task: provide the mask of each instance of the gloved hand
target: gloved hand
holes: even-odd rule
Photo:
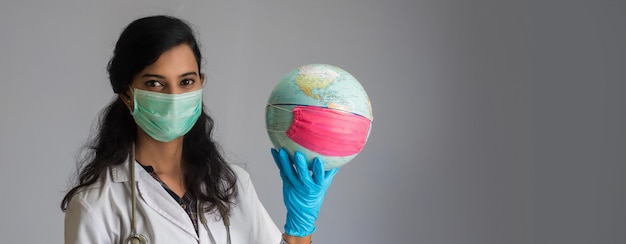
[[[275,162],[278,166],[283,183],[283,193],[284,203],[287,209],[287,214],[286,223],[284,227],[287,234],[293,236],[305,237],[311,234],[315,231],[315,224],[327,190],[339,169],[334,169],[324,172],[322,159],[316,158],[314,159],[311,170],[313,174],[309,171],[305,156],[299,152],[294,153],[294,162],[291,161],[287,152],[283,149],[278,150],[272,149],[271,151]]]

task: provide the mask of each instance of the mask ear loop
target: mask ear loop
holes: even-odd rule
[[[278,104],[281,105],[290,105],[299,107],[300,110],[305,110],[317,113],[321,113],[319,111],[312,109],[308,108],[311,107],[316,107],[314,106],[307,105],[287,104]],[[272,104],[267,103],[267,107],[271,107],[274,108],[288,112],[293,112],[293,110],[288,109]],[[352,112],[342,111],[340,110],[327,107],[321,107],[319,108],[324,108],[332,110],[339,112],[347,113],[351,113]]]
[[[287,109],[277,106],[276,105],[267,103],[267,107],[270,107],[281,110],[288,112],[292,112],[292,110]],[[272,130],[268,128],[267,127],[267,131],[272,132],[287,132],[284,130]]]
[[[281,110],[289,112],[292,112],[292,110],[287,109],[277,106],[276,105],[267,103],[267,107],[271,107]]]

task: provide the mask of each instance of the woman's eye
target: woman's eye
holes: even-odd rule
[[[151,81],[146,81],[145,84],[150,87],[161,87],[164,85],[158,81],[154,80],[149,80]]]
[[[187,86],[191,85],[196,81],[192,79],[185,79],[180,82],[181,86]]]

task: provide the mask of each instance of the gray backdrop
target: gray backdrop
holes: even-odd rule
[[[371,98],[375,119],[370,139],[362,154],[340,171],[324,202],[314,239],[316,243],[425,243],[429,244],[626,243],[626,109],[626,71],[626,4],[622,1],[403,0],[229,1],[62,1],[2,1],[0,10],[0,243],[61,243],[63,238],[63,214],[58,207],[75,166],[75,157],[95,126],[95,117],[113,95],[108,83],[105,67],[121,29],[135,18],[155,14],[171,14],[191,21],[199,33],[205,60],[202,66],[208,77],[204,99],[217,123],[216,136],[230,161],[247,165],[262,202],[280,227],[284,222],[280,180],[269,153],[270,143],[264,128],[264,104],[275,83],[292,68],[308,63],[328,63],[342,67],[359,79]]]

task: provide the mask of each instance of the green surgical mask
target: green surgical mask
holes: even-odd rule
[[[202,89],[195,91],[179,94],[169,94],[147,91],[138,89],[134,89],[134,108],[131,114],[139,127],[150,136],[154,139],[163,142],[169,142],[189,132],[202,113]]]

